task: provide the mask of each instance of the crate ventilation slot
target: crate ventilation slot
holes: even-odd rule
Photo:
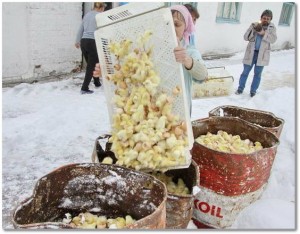
[[[104,52],[105,62],[106,67],[108,75],[109,74],[114,74],[113,64],[112,61],[109,49],[108,47],[109,43],[107,39],[103,38],[101,38],[103,51]]]
[[[130,13],[127,9],[126,11],[123,11],[109,16],[107,17],[113,21],[119,20],[133,15],[134,14]]]

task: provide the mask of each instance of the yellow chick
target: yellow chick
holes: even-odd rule
[[[95,229],[96,227],[96,223],[88,223],[87,222],[83,223],[80,227],[80,228],[85,229]]]
[[[82,215],[84,215],[84,219],[86,223],[91,224],[96,222],[97,218],[97,216],[92,214],[88,212],[86,212]]]
[[[107,219],[107,224],[108,228],[117,228],[116,224],[116,220],[111,218],[109,219]]]
[[[168,149],[171,149],[176,145],[177,141],[177,140],[174,134],[171,134],[169,138],[167,139],[166,140],[166,144]]]
[[[156,130],[161,130],[165,129],[167,117],[165,116],[161,116],[158,120],[156,124]]]
[[[157,99],[155,105],[156,103],[156,106],[160,108],[164,105],[165,105],[166,101],[167,103],[167,98],[168,98],[166,94],[164,93],[162,94],[160,94]]]
[[[139,47],[144,47],[145,43],[147,43],[150,38],[151,35],[153,34],[152,31],[148,30],[146,31],[145,31],[143,35],[139,36],[137,42]]]
[[[113,159],[110,157],[105,157],[102,161],[103,164],[113,164]]]
[[[130,215],[126,215],[125,219],[126,223],[126,226],[133,224],[135,221]]]
[[[79,216],[75,216],[72,220],[72,224],[73,223],[77,226],[81,226],[82,225],[81,218]]]
[[[96,223],[97,227],[97,229],[102,229],[106,228],[107,219],[106,216],[99,216],[97,219]]]
[[[126,227],[126,222],[124,218],[122,217],[117,217],[116,220],[116,225],[118,229],[122,229],[122,228]]]

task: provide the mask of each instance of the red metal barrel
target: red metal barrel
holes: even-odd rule
[[[198,221],[213,227],[222,228],[230,226],[233,222],[236,216],[243,208],[259,198],[269,178],[279,142],[278,138],[270,132],[258,126],[238,118],[226,117],[211,117],[198,120],[192,122],[193,132],[195,140],[201,135],[205,135],[209,132],[215,134],[220,130],[226,131],[229,134],[238,135],[243,139],[248,139],[253,142],[259,141],[264,148],[253,153],[247,154],[242,154],[226,153],[217,151],[195,142],[191,152],[193,160],[197,163],[200,172],[200,184],[201,192],[196,197],[194,201],[195,214]]]

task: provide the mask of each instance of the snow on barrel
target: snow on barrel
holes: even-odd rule
[[[120,166],[103,164],[85,163],[87,164],[73,164],[64,166],[59,168],[39,179],[35,187],[33,195],[20,204],[16,209],[13,215],[13,223],[15,228],[28,229],[60,229],[62,228],[85,229],[165,229],[166,221],[166,207],[167,191],[165,185],[154,177],[144,173],[131,170]]]
[[[166,184],[167,190],[166,213],[166,229],[180,229],[187,228],[192,216],[193,210],[193,199],[194,201],[193,190],[194,186],[199,186],[199,173],[198,168],[196,163],[192,159],[192,162],[188,168],[175,169],[166,171],[165,173],[152,171],[147,173],[152,175],[156,178]],[[117,160],[114,154],[111,150],[111,144],[108,140],[111,135],[105,134],[100,136],[96,139],[94,148],[92,156],[92,162],[103,163],[115,164]]]

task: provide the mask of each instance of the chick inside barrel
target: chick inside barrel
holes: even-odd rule
[[[173,87],[172,93],[164,91],[160,86],[162,79],[156,71],[152,60],[153,46],[148,44],[149,40],[154,32],[147,30],[139,36],[136,41],[125,40],[118,42],[113,40],[109,44],[109,50],[115,57],[116,62],[114,65],[115,73],[107,76],[106,79],[115,85],[115,94],[113,98],[113,102],[115,106],[112,122],[112,135],[108,142],[112,143],[111,149],[115,154],[117,160],[116,164],[122,166],[139,170],[163,170],[174,167],[188,165],[187,156],[189,143],[186,122],[178,115],[174,113],[173,106],[174,100],[183,94],[180,85]]]
[[[28,229],[56,229],[60,228],[83,229],[123,228],[132,229],[160,229],[165,228],[167,191],[164,184],[150,175],[115,165],[88,163],[66,165],[59,168],[39,179],[36,185],[32,196],[20,204],[13,213],[13,223],[15,228]],[[144,184],[149,184],[152,186],[146,188]]]
[[[196,165],[193,161],[192,163],[188,168],[169,170],[165,172],[157,171],[149,171],[145,173],[152,175],[157,179],[163,182],[166,186],[168,193],[177,196],[190,196],[194,185],[195,187],[198,183],[195,178],[196,178],[197,172],[195,171]],[[108,141],[109,135],[105,135],[99,137],[96,141],[96,147],[97,160],[94,160],[94,162],[98,162],[104,164],[116,164],[117,160],[114,154],[111,150],[111,143],[107,142],[102,147],[99,142],[99,139]]]
[[[231,196],[253,192],[261,188],[268,180],[275,157],[279,143],[278,139],[275,135],[259,126],[250,123],[239,118],[227,117],[221,117],[213,116],[211,117],[192,121],[195,140],[194,146],[192,150],[193,159],[197,164],[201,171],[200,176],[200,185],[213,190],[217,193],[227,196]]]
[[[83,213],[79,213],[79,215],[73,217],[69,212],[65,214],[66,218],[63,218],[62,222],[69,225],[74,228],[87,229],[123,229],[128,227],[136,222],[135,218],[134,220],[129,214],[124,217],[108,218],[107,216],[103,215],[99,215],[93,214],[89,212],[85,212]]]
[[[262,144],[258,141],[252,142],[251,140],[247,139],[241,139],[240,135],[236,135],[228,134],[226,131],[218,130],[216,134],[212,134],[211,132],[206,133],[208,134],[201,135],[197,138],[194,140],[198,143],[204,145],[209,148],[215,150],[223,152],[232,153],[252,153],[259,150],[263,149],[263,148]]]
[[[171,229],[182,229],[187,227],[191,219],[193,210],[193,199],[194,197],[192,193],[194,186],[199,186],[199,172],[196,163],[192,160],[191,165],[187,168],[169,170],[163,173],[158,171],[146,172],[163,182],[166,186],[168,194],[166,204],[166,228]],[[108,142],[110,135],[103,135],[96,138],[93,162],[107,163],[110,164],[110,163],[114,164],[118,161],[114,154],[111,150],[111,143]]]

